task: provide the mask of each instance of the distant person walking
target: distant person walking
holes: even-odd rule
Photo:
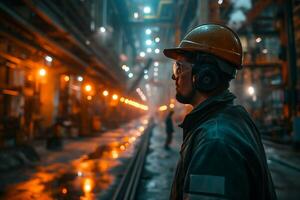
[[[166,133],[167,135],[164,148],[168,150],[169,149],[170,149],[169,145],[170,145],[172,141],[172,137],[174,130],[172,118],[172,116],[174,112],[172,109],[168,114],[165,120],[166,129]]]

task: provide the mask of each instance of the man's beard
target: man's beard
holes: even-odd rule
[[[184,96],[178,92],[176,93],[176,97],[177,101],[183,104],[190,104],[192,101],[196,93],[196,90],[193,88],[191,92],[188,94]]]

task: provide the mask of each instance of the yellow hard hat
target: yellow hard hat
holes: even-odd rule
[[[222,59],[228,62],[233,64],[238,69],[242,69],[242,46],[240,40],[238,36],[234,31],[227,27],[223,25],[215,24],[205,24],[197,27],[188,33],[180,43],[178,47],[169,49],[164,49],[163,54],[168,57],[176,60],[180,56],[181,56],[186,52],[201,52],[210,54]]]

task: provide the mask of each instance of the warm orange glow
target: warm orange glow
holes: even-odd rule
[[[92,96],[88,95],[90,96],[87,96],[87,100],[92,100]]]
[[[118,99],[118,95],[114,94],[112,97],[113,100],[117,100]]]
[[[144,121],[143,119],[143,124],[146,125],[148,124],[148,120],[146,118]]]
[[[123,145],[121,145],[120,148],[120,150],[124,151],[125,149],[126,151],[126,147]]]
[[[124,96],[123,98],[122,96],[120,99],[120,102],[124,102],[125,100]]]
[[[175,106],[172,102],[169,106],[172,110]]]
[[[62,192],[61,190],[62,194],[67,194],[68,191],[67,188],[62,188]]]
[[[136,135],[137,137],[141,136],[141,132],[137,132]]]
[[[47,72],[45,72],[47,71],[43,68],[39,70],[39,75],[41,76],[45,76]]]
[[[115,150],[114,149],[111,153],[113,158],[115,159],[118,158],[118,152]]]
[[[144,131],[144,127],[142,126],[140,126],[139,129],[140,132],[143,132]]]
[[[164,111],[168,109],[169,108],[165,105],[159,107],[159,111]]]
[[[27,80],[29,81],[33,81],[33,76],[32,75],[28,75]]]
[[[93,181],[89,178],[85,178],[87,179],[84,179],[83,188],[84,192],[87,193],[91,192],[92,190],[93,185]]]
[[[108,96],[109,94],[110,93],[106,90],[104,90],[102,94],[104,95],[102,96]]]
[[[92,90],[92,86],[88,84],[88,85],[85,86],[85,90],[86,92],[90,92]]]
[[[136,141],[136,137],[132,136],[134,137],[132,137],[129,139],[129,143],[132,143]]]
[[[64,79],[67,83],[70,79],[70,77],[66,75],[65,74]]]

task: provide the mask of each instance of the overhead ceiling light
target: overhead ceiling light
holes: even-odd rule
[[[105,27],[100,27],[100,32],[105,33],[103,32],[107,32],[106,31]]]
[[[154,72],[154,76],[158,76],[158,73],[156,72]]]
[[[155,49],[155,53],[158,54],[160,53],[160,51],[157,47],[157,49]]]
[[[78,76],[77,79],[80,83],[81,82],[83,81],[83,77],[82,76]]]
[[[134,17],[136,20],[139,16],[138,12],[134,12]]]
[[[146,29],[145,33],[148,35],[150,35],[152,33],[151,29]]]
[[[262,38],[261,37],[257,37],[256,39],[256,43],[260,43],[262,40]]]
[[[130,78],[134,77],[133,76],[133,73],[129,73],[128,76]]]
[[[152,52],[152,48],[147,48],[147,53],[151,53]]]
[[[223,2],[223,0],[218,0],[218,4],[221,5]]]
[[[159,62],[155,61],[157,62],[154,62],[154,66],[156,67],[159,66]]]
[[[145,6],[143,10],[145,14],[149,14],[151,12],[151,8],[148,6],[146,6],[146,8]]]
[[[154,71],[157,72],[158,70],[157,66],[156,68],[155,66]]]
[[[158,37],[156,37],[155,40],[156,43],[160,42],[160,38]]]
[[[262,53],[267,54],[268,53],[268,49],[264,49],[263,48]]]
[[[146,41],[146,45],[151,45],[152,43],[153,42],[149,39],[147,40]]]
[[[140,52],[139,56],[140,54],[140,57],[145,57],[145,52]]]
[[[145,78],[147,80],[149,77],[146,73],[144,76],[144,80]]]
[[[147,74],[148,72],[148,70],[144,70],[144,73]]]
[[[45,60],[48,62],[52,62],[53,60],[53,58],[52,57],[47,55],[46,57],[45,55]]]
[[[122,69],[124,70],[128,67],[125,65],[126,64],[122,65]]]

